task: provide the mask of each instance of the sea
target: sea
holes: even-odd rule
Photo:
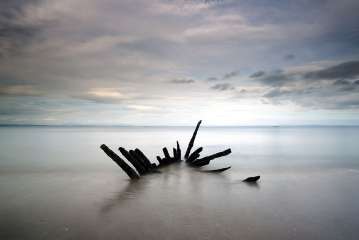
[[[359,127],[341,126],[280,126],[258,127],[200,127],[192,150],[202,147],[201,157],[231,148],[232,154],[211,161],[209,165],[199,169],[188,166],[184,161],[161,168],[160,172],[141,176],[140,180],[132,181],[99,147],[104,143],[120,156],[118,147],[129,149],[140,148],[154,164],[157,156],[163,156],[162,148],[167,147],[171,153],[179,140],[183,156],[195,127],[79,126],[0,126],[0,239],[8,240],[17,239],[147,239],[323,239],[359,239]],[[261,180],[254,184],[244,183],[242,179],[259,175]],[[219,173],[210,173],[205,171],[230,166],[229,170]]]

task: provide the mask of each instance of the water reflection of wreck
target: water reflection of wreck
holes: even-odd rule
[[[137,148],[129,151],[122,147],[119,147],[118,151],[119,150],[123,156],[134,168],[134,169],[123,159],[114,152],[108,147],[103,143],[100,148],[132,179],[139,179],[143,175],[150,173],[159,172],[159,168],[175,163],[182,162],[182,157],[181,150],[179,142],[177,141],[176,147],[173,148],[173,155],[172,157],[166,147],[162,148],[164,156],[163,157],[157,156],[158,164],[151,162],[147,157],[141,150]],[[196,136],[199,128],[202,121],[200,120],[197,125],[187,147],[184,157],[185,162],[191,167],[198,168],[202,167],[209,164],[213,160],[217,158],[225,156],[231,153],[231,149],[229,148],[223,151],[215,153],[211,155],[200,158],[200,154],[203,150],[203,146],[198,148],[192,152],[191,151],[193,147]],[[204,172],[222,172],[231,168],[230,166],[222,168],[211,170],[204,170]],[[246,179],[242,181],[249,182],[257,182],[260,177],[258,176],[246,178]]]

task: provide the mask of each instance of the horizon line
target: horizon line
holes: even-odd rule
[[[126,124],[111,124],[113,125],[107,124],[8,124],[0,124],[0,127],[192,127],[196,124],[190,125],[148,125]],[[277,125],[275,124],[271,125],[266,125],[204,125],[200,127],[204,127],[223,128],[246,127],[270,127],[274,128],[285,127],[359,127],[359,124],[287,124]]]

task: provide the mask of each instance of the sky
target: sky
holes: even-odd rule
[[[359,0],[120,0],[0,0],[0,124],[33,124],[56,125],[66,124],[95,125],[194,125],[200,118],[208,125],[359,125]]]

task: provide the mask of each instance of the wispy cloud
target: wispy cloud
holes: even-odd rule
[[[221,84],[216,84],[212,86],[211,85],[211,89],[219,91],[226,91],[235,89],[234,86],[230,85],[232,84],[226,83],[219,83]]]
[[[175,84],[190,84],[195,82],[195,80],[191,79],[172,79],[174,80],[170,80],[169,82]]]

